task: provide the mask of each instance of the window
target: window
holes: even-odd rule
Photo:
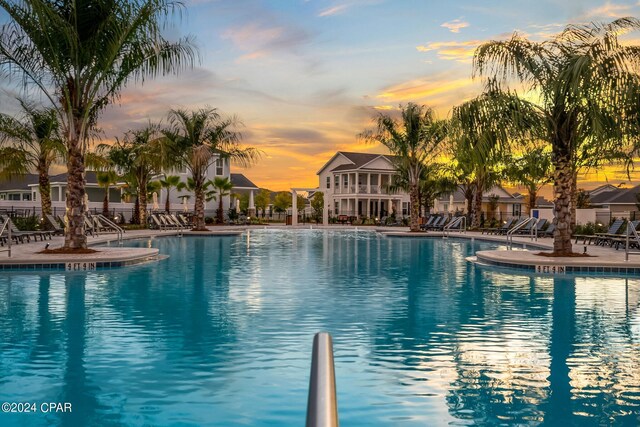
[[[339,179],[339,175],[335,175],[334,178],[334,188],[337,189],[339,188],[339,183],[340,185]]]
[[[337,200],[335,203],[335,214],[338,215],[339,213],[339,203]]]
[[[216,170],[215,175],[219,176],[223,175],[223,169],[224,163],[223,159],[218,158],[216,161]]]
[[[404,216],[408,216],[409,212],[409,202],[402,202],[402,215]]]
[[[521,216],[521,204],[513,204],[513,216]]]
[[[326,188],[329,189],[331,188],[331,177],[329,176],[327,176],[326,181]]]
[[[348,186],[348,174],[344,174],[346,175],[343,175],[343,184],[344,188],[347,188]]]

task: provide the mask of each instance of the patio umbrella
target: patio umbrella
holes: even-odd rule
[[[236,199],[236,206],[235,208],[237,213],[240,213],[240,199]]]
[[[183,197],[182,199],[183,203],[183,210],[184,212],[188,212],[187,197]]]
[[[453,213],[454,211],[454,198],[453,194],[451,194],[449,200],[449,211]]]
[[[154,211],[159,209],[158,199],[158,195],[157,192],[153,192],[152,196],[153,204],[153,209]]]
[[[84,198],[84,211],[85,213],[89,211],[89,198],[87,193],[85,191]]]

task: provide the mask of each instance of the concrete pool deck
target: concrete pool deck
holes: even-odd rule
[[[513,242],[517,250],[499,250],[477,251],[473,257],[469,257],[468,260],[484,266],[512,268],[543,274],[592,273],[610,273],[640,276],[640,255],[630,253],[629,260],[625,262],[625,250],[592,245],[574,245],[574,251],[582,253],[586,246],[589,257],[549,257],[536,255],[540,252],[550,252],[553,248],[553,238],[540,238],[533,240],[528,236],[514,236]],[[449,232],[448,238],[458,238],[479,240],[507,244],[506,236],[485,235],[479,232]],[[390,237],[413,238],[446,238],[443,232],[433,232],[411,233],[407,231],[381,231],[383,235]]]
[[[0,271],[7,270],[54,270],[83,271],[126,266],[160,259],[159,249],[151,248],[135,248],[112,246],[100,247],[96,253],[88,254],[44,254],[40,253],[48,243],[50,249],[62,247],[64,240],[63,236],[55,236],[50,240],[16,244],[11,245],[11,257],[5,252],[0,252]],[[122,239],[127,240],[173,236],[181,234],[174,230],[161,231],[157,230],[127,230]],[[208,232],[200,232],[184,231],[182,235],[209,236],[234,236],[242,234],[245,230],[236,228],[215,229]],[[113,233],[106,234],[104,233],[94,237],[88,235],[88,243],[89,247],[117,242],[117,235]],[[6,245],[0,249],[7,249]]]

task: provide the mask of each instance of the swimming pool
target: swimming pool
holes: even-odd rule
[[[637,425],[640,414],[640,280],[628,278],[540,277],[476,267],[463,259],[475,251],[493,248],[495,244],[453,239],[390,239],[371,232],[258,230],[238,237],[177,237],[128,242],[131,246],[152,246],[171,256],[168,260],[120,269],[83,273],[20,273],[0,275],[0,402],[71,402],[72,413],[0,414],[0,425],[67,425],[298,426],[304,424],[312,336],[322,329],[333,334],[340,418],[342,426],[509,425],[520,424]]]

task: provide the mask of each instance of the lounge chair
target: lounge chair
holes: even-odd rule
[[[431,215],[426,222],[426,223],[420,225],[420,229],[425,230],[427,230],[428,227],[432,225],[433,221],[437,218],[438,218],[438,215]]]
[[[12,239],[17,243],[19,242],[23,244],[26,237],[27,242],[30,242],[32,236],[34,239],[34,241],[38,241],[36,236],[40,235],[42,240],[42,234],[38,232],[24,231],[19,230],[15,224],[11,221],[9,217],[0,216],[0,223],[4,223],[9,218],[9,222],[8,226],[12,229],[11,230]]]
[[[624,227],[624,232],[616,237],[612,237],[608,238],[608,244],[618,250],[620,246],[626,246],[628,228],[632,227],[637,231],[640,224],[640,220],[636,220],[630,222],[627,227]],[[632,233],[629,237],[629,246],[632,247],[638,248],[638,242]]]
[[[443,216],[441,217],[440,217],[436,220],[426,229],[430,230],[439,230],[443,228],[447,221],[447,217]]]
[[[178,218],[185,227],[190,227],[192,224],[190,220],[183,214],[178,214],[177,216]]]
[[[501,234],[505,233],[510,229],[513,224],[515,220],[515,218],[511,218],[505,222],[501,227],[486,228],[481,230],[483,235],[484,234]]]
[[[50,228],[53,235],[63,235],[64,233],[64,229],[61,225],[60,223],[53,215],[49,214],[45,214],[45,219]]]
[[[92,220],[85,214],[84,217],[85,233],[86,235],[90,235],[93,237],[95,237],[96,232],[94,224]]]
[[[164,225],[160,220],[157,214],[151,214],[150,217],[150,222],[149,224],[151,228],[159,229],[160,230],[164,229]]]
[[[609,241],[609,239],[619,237],[618,235],[625,221],[624,219],[618,219],[611,224],[611,225],[606,233],[596,233],[592,235],[575,235],[575,243],[576,245],[581,238],[582,240],[582,244],[588,244],[595,243],[596,245],[600,245],[605,243]]]
[[[551,223],[550,223],[547,228],[543,231],[539,231],[538,234],[539,237],[553,237],[554,232],[556,227],[555,224]]]

